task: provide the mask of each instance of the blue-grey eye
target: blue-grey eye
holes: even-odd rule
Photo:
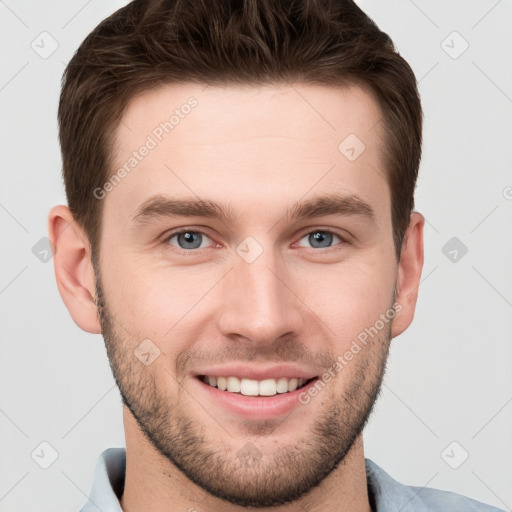
[[[333,244],[333,240],[336,238],[341,242],[340,237],[333,233],[328,231],[314,231],[304,236],[301,240],[307,239],[307,242],[314,248],[328,248]]]
[[[181,231],[183,232],[176,233],[170,236],[168,240],[169,243],[182,249],[196,249],[204,247],[203,242],[210,239],[205,235],[197,231]],[[175,239],[177,242],[177,244],[171,242]]]

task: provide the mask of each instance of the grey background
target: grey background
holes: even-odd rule
[[[417,208],[428,219],[425,231],[426,256],[415,321],[406,333],[394,340],[382,394],[365,434],[365,453],[398,480],[406,484],[452,490],[510,511],[512,506],[512,343],[512,235],[512,121],[512,1],[360,0],[360,4],[391,37],[418,77],[425,115],[424,152],[416,198]],[[56,116],[61,74],[79,43],[99,21],[125,3],[121,1],[26,1],[0,0],[0,33],[3,55],[0,71],[0,109],[1,161],[0,218],[2,242],[0,277],[1,350],[0,359],[0,512],[78,510],[90,489],[96,459],[105,448],[124,445],[120,398],[109,368],[101,336],[83,333],[73,322],[59,296],[45,242],[48,209],[65,201],[60,171]],[[46,470],[39,466],[51,463],[52,449],[40,443],[48,442],[59,455]]]

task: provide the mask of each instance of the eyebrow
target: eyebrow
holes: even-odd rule
[[[330,194],[324,196],[318,197],[306,202],[296,204],[288,210],[284,216],[286,220],[298,219],[298,220],[323,216],[335,215],[352,216],[362,216],[372,221],[376,220],[375,212],[371,206],[356,195],[346,195],[342,196],[334,194]]]
[[[152,197],[143,203],[138,209],[132,220],[136,224],[144,224],[154,219],[169,217],[200,217],[217,219],[225,223],[232,223],[236,217],[234,213],[228,206],[223,206],[210,200],[192,199],[174,199],[160,194]]]
[[[227,224],[233,224],[236,218],[235,212],[227,205],[223,205],[209,200],[195,199],[176,199],[159,194],[152,197],[143,203],[137,210],[132,220],[136,225],[143,225],[152,220],[169,217],[199,217],[215,219]],[[282,217],[287,221],[300,220],[323,216],[337,215],[342,216],[361,216],[375,222],[376,216],[372,207],[356,195],[343,195],[329,194],[303,202],[298,203],[289,208]]]

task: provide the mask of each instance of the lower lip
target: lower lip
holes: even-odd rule
[[[272,419],[287,414],[300,405],[299,395],[306,391],[317,382],[318,378],[314,379],[301,388],[294,391],[266,397],[258,396],[247,396],[220,390],[203,382],[201,379],[196,377],[191,380],[196,382],[202,392],[206,393],[210,401],[218,403],[229,411],[245,418],[261,420]]]

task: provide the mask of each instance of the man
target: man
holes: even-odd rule
[[[362,432],[381,388],[390,342],[412,323],[423,263],[423,216],[414,210],[414,192],[421,152],[422,113],[414,75],[387,37],[354,3],[318,1],[175,2],[134,1],[105,20],[85,39],[66,69],[59,109],[60,135],[68,206],[53,207],[49,219],[50,238],[56,248],[55,269],[60,293],[76,324],[90,333],[102,333],[113,373],[123,398],[126,449],[108,449],[98,460],[93,490],[82,511],[237,511],[247,508],[286,511],[489,511],[497,509],[453,493],[400,485],[364,455]]]

